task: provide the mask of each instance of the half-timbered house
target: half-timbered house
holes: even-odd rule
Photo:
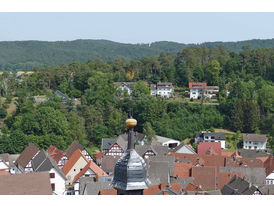
[[[76,141],[73,141],[71,145],[68,148],[65,153],[66,153],[67,158],[70,158],[74,152],[78,149],[83,153],[81,154],[84,154],[87,159],[93,161],[93,158],[91,156],[83,146]]]
[[[47,150],[47,153],[54,159],[59,167],[60,168],[62,168],[64,165],[68,160],[68,158],[65,153],[60,150],[54,146],[52,145],[51,144]]]
[[[32,166],[31,161],[39,152],[40,151],[34,144],[30,143],[24,150],[16,160],[14,164],[20,171],[24,173],[28,173],[33,172],[33,170]]]

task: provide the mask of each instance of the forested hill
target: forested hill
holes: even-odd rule
[[[204,46],[209,48],[223,46],[229,50],[239,52],[243,46],[249,45],[252,49],[263,48],[270,48],[274,47],[274,39],[270,39],[266,40],[252,40],[236,42],[208,42],[197,45],[198,44],[184,44],[173,42],[163,41],[150,44],[126,44],[103,40],[86,40],[64,41],[49,42],[43,41],[22,41],[0,42],[0,70],[29,70],[35,67],[53,66],[63,64],[67,64],[78,61],[85,62],[89,60],[94,60],[99,58],[105,61],[111,61],[120,58],[140,60],[146,57],[159,55],[162,52],[167,52],[175,54],[185,48],[191,46]]]

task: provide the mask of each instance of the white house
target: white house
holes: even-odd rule
[[[265,150],[266,148],[267,138],[265,134],[243,134],[243,149],[261,150]]]
[[[216,98],[219,92],[219,87],[217,86],[207,86],[206,89],[205,93],[205,97],[212,99],[210,98]]]
[[[204,97],[205,95],[207,84],[208,83],[196,82],[189,82],[190,96],[190,98],[195,99],[199,99]]]
[[[152,84],[150,87],[150,91],[151,95],[155,96],[166,97],[164,98],[169,98],[173,97],[174,90],[173,87],[172,83],[168,82],[158,82],[155,86],[155,84]]]
[[[54,159],[48,154],[43,150],[41,150],[32,161],[32,164],[34,172],[41,172],[48,171],[49,173],[51,186],[52,190],[52,194],[57,195],[62,195],[66,194],[65,182],[66,180],[65,174],[63,172],[59,167]]]
[[[131,95],[135,82],[115,82],[113,83],[117,90],[125,91],[129,94],[127,95]]]
[[[197,144],[199,142],[220,142],[221,144],[221,148],[224,149],[225,149],[225,133],[217,133],[208,131],[204,131],[200,133],[197,133],[195,136],[195,143]]]

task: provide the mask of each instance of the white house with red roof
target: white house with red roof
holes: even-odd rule
[[[189,82],[190,96],[190,98],[195,99],[199,99],[204,97],[205,95],[206,90],[207,86],[207,83],[201,82]]]
[[[67,179],[66,184],[68,186],[72,185],[74,179],[77,174],[82,171],[84,167],[88,164],[89,161],[83,153],[78,149],[71,155],[71,156],[65,165],[64,165],[62,169]]]

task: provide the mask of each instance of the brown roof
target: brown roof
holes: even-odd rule
[[[87,164],[89,161],[82,152],[78,149],[76,149],[76,150],[71,156],[64,166],[63,167],[62,169],[65,175],[69,174],[68,173],[75,164],[79,159],[81,156],[86,160]]]
[[[174,165],[174,172],[173,176],[176,177],[190,177],[190,172],[192,165],[191,163],[179,162],[175,162]]]
[[[52,193],[49,174],[48,172],[34,172],[32,173],[24,174],[6,175],[0,176],[0,194],[3,195],[51,195]]]
[[[200,185],[206,190],[216,190],[216,178],[217,174],[216,167],[203,167],[199,166],[201,167],[192,167],[192,177],[194,177],[194,182],[196,185]]]
[[[61,158],[65,156],[66,154],[54,146],[52,145],[51,144],[47,150],[47,152],[56,162],[57,164],[61,159]]]
[[[267,141],[267,138],[265,134],[243,134],[243,141],[252,141],[263,142]]]
[[[75,151],[75,150],[79,149],[80,151],[84,150],[84,147],[76,141],[73,141],[66,151],[67,152],[65,152],[68,158],[70,158]]]
[[[231,157],[227,157],[226,159],[225,166],[228,167],[248,167],[252,168],[257,167],[264,167],[263,161],[261,159],[251,158],[241,158]]]
[[[9,175],[11,174],[7,171],[4,171],[0,170],[0,175]]]
[[[18,166],[19,165],[23,167],[24,168],[25,168],[27,164],[31,161],[34,156],[39,150],[34,144],[30,143],[24,150],[20,155],[15,162],[15,166]]]
[[[105,155],[102,157],[101,168],[106,172],[114,172],[114,168],[116,163],[120,158],[120,156],[109,156]]]
[[[231,156],[236,155],[235,152],[221,152],[221,155],[227,157],[233,157]]]
[[[117,195],[117,190],[115,189],[104,189],[99,191],[99,195]]]
[[[234,176],[235,175],[242,178],[242,174],[239,172],[219,172],[218,175],[217,180],[218,184],[217,188],[218,186],[218,189],[222,189],[224,185],[228,184],[229,182]]]
[[[184,193],[188,191],[203,191],[201,185],[199,188],[199,186],[192,183],[189,183],[184,190]]]
[[[91,169],[94,173],[100,177],[104,176],[108,176],[103,170],[92,161],[89,161],[87,165],[75,176],[73,183],[77,181],[88,169]]]

